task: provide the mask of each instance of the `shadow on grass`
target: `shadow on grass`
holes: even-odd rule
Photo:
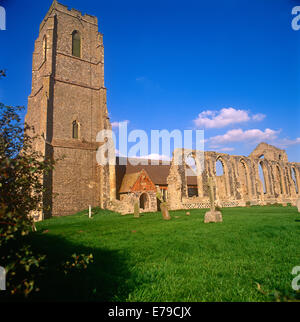
[[[73,244],[61,237],[39,233],[31,234],[31,241],[32,247],[35,253],[45,254],[47,257],[44,263],[45,268],[37,282],[40,291],[32,295],[29,300],[32,301],[90,301],[113,302],[125,301],[129,293],[133,287],[133,281],[130,287],[128,282],[129,278],[132,281],[126,262],[126,256],[115,250],[109,250],[98,248],[91,248],[80,245]],[[83,254],[88,255],[93,254],[94,262],[90,264],[87,269],[79,272],[73,272],[65,275],[62,268],[62,264],[71,258],[74,253],[78,255]]]

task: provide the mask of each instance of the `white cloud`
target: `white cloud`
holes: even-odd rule
[[[171,158],[165,155],[155,154],[148,154],[150,155],[140,156],[134,156],[134,158],[141,159],[157,160],[170,161],[171,161]]]
[[[280,131],[273,130],[268,128],[263,131],[258,129],[253,129],[244,131],[241,129],[234,129],[229,131],[223,135],[214,136],[209,139],[209,143],[212,144],[225,144],[231,142],[255,142],[270,141],[276,139]]]
[[[157,154],[154,153],[152,154],[141,156],[128,156],[129,158],[138,159],[154,160],[171,161],[171,158],[169,156]],[[120,152],[117,148],[116,151],[116,156],[121,157],[127,158],[127,156],[121,153]]]
[[[122,122],[123,123],[124,123],[128,125],[130,122],[131,121],[126,120],[125,121],[117,122],[112,122],[111,124],[113,129],[114,128],[118,128]]]
[[[261,121],[265,119],[266,115],[259,113],[260,114],[256,114],[252,116],[253,121]]]
[[[300,144],[300,138],[296,138],[295,140],[288,139],[287,138],[283,139],[280,139],[273,143],[280,148],[287,148],[287,147]]]
[[[210,110],[204,111],[197,116],[199,117],[193,121],[197,127],[212,128],[222,128],[234,124],[247,122],[251,120],[256,121],[262,121],[266,116],[260,113],[255,115],[251,116],[249,111],[243,110],[238,110],[234,108],[230,107],[231,108],[224,108],[219,111],[214,111]]]

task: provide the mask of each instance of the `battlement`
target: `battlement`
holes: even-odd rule
[[[67,6],[60,3],[55,0],[54,0],[43,21],[40,25],[40,30],[42,29],[44,25],[46,20],[50,17],[53,11],[58,11],[72,16],[76,18],[79,18],[86,22],[97,25],[98,23],[98,18],[95,16],[84,13],[86,14],[84,14],[80,11],[76,9],[72,8],[71,9]]]

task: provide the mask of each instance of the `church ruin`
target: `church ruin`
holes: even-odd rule
[[[168,192],[170,209],[209,208],[208,178],[213,177],[216,183],[215,194],[215,198],[219,207],[230,207],[252,205],[264,205],[278,203],[286,204],[290,203],[294,205],[299,197],[300,167],[300,163],[290,163],[285,151],[264,143],[260,143],[249,157],[241,156],[237,156],[214,152],[204,152],[204,170],[201,175],[197,177],[198,191],[198,195],[190,198],[187,191],[186,164],[176,165],[174,161],[177,155],[185,152],[181,149],[175,150],[168,180]],[[223,174],[218,176],[216,172],[216,165],[218,161],[222,164]],[[200,164],[200,160],[196,160],[196,164]]]
[[[138,199],[142,212],[150,212],[159,210],[159,203],[156,197],[156,190],[160,189],[171,210],[198,208],[209,208],[208,177],[215,178],[215,198],[220,207],[228,207],[280,203],[285,204],[290,203],[295,204],[299,196],[300,172],[300,163],[289,163],[286,152],[262,142],[248,157],[231,155],[215,152],[204,152],[203,172],[198,175],[186,176],[190,166],[186,163],[178,164],[175,159],[186,154],[184,149],[176,149],[173,154],[173,159],[170,165],[140,165],[135,167],[129,164],[125,166],[101,166],[97,164],[96,153],[100,144],[96,142],[97,133],[102,130],[111,130],[106,103],[106,89],[104,85],[104,58],[103,35],[98,32],[97,18],[80,12],[74,9],[70,10],[65,6],[54,1],[40,26],[39,35],[36,41],[33,56],[32,81],[32,90],[28,100],[28,110],[25,121],[35,128],[35,133],[42,138],[36,142],[34,148],[46,157],[60,159],[53,172],[42,179],[46,190],[43,200],[44,210],[43,218],[73,214],[92,206],[116,211],[123,214],[134,213],[134,204]],[[196,151],[188,151],[190,156],[194,159],[196,167],[200,167],[201,162]],[[218,176],[216,170],[217,161],[222,165],[223,174]]]

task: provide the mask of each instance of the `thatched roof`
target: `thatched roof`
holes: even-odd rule
[[[138,179],[141,173],[142,172],[135,172],[137,173],[125,174],[125,176],[123,178],[121,186],[119,192],[121,193],[125,193],[131,191],[131,189]]]

